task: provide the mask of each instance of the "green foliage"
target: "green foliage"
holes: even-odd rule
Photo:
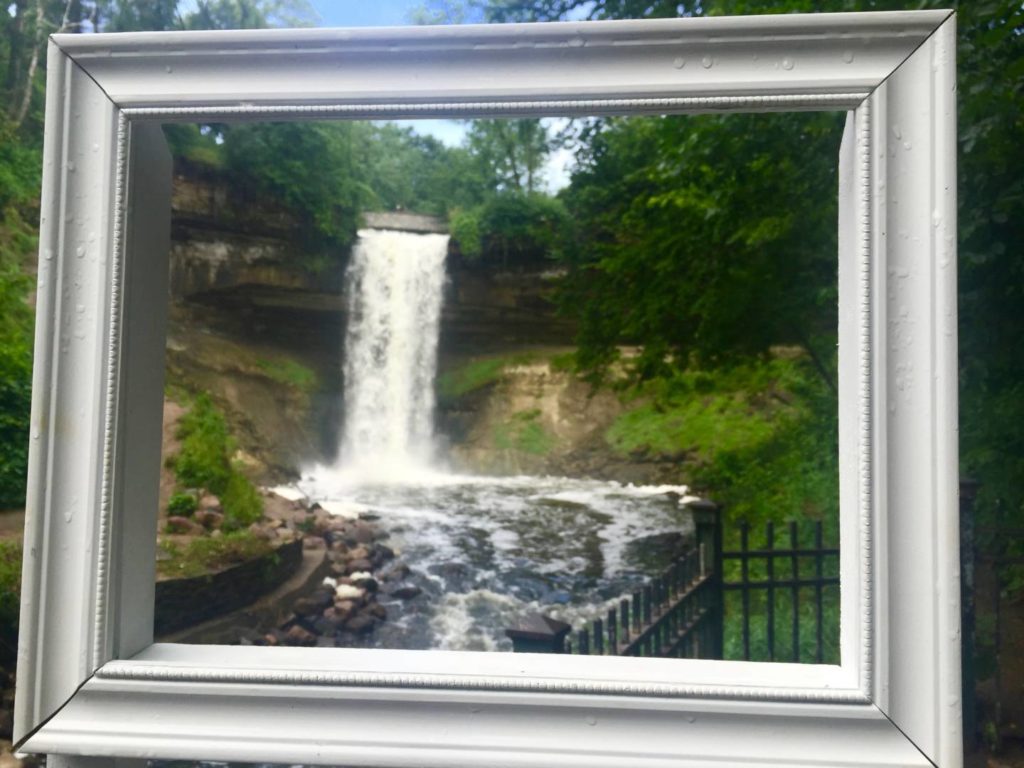
[[[179,485],[188,488],[204,488],[220,497],[225,516],[224,529],[230,530],[246,526],[260,519],[263,511],[262,499],[253,485],[230,461],[236,445],[229,435],[227,425],[223,415],[213,404],[208,395],[202,394],[195,398],[190,410],[180,419],[178,437],[181,441],[181,449],[172,462]]]
[[[354,169],[360,185],[368,196],[361,202],[366,209],[385,210],[398,209],[442,217],[455,208],[473,206],[481,200],[486,190],[486,183],[468,150],[460,147],[447,147],[434,137],[417,135],[411,128],[385,123],[353,123],[353,137]]]
[[[217,144],[218,133],[208,126],[172,123],[163,126],[163,130],[173,157],[183,160],[189,165],[200,168],[221,169],[225,164],[223,144]]]
[[[501,269],[508,269],[514,266],[536,265],[561,257],[565,240],[571,230],[571,221],[562,203],[557,199],[538,193],[503,192],[493,195],[474,208],[455,212],[451,220],[451,232],[461,254],[469,261]]]
[[[454,369],[445,371],[437,378],[437,393],[441,402],[453,401],[469,393],[490,385],[498,381],[507,366],[533,362],[536,357],[532,354],[528,352],[510,355],[487,357],[473,359]]]
[[[797,343],[809,349],[834,350],[836,329],[836,156],[842,125],[840,118],[827,114],[784,114],[612,119],[592,127],[571,186],[563,195],[580,235],[569,259],[572,269],[562,300],[565,310],[580,317],[580,364],[601,374],[615,358],[617,345],[624,342],[643,345],[633,369],[640,378],[671,374],[673,357],[678,367],[693,359],[705,365],[762,354],[773,344]]]
[[[550,452],[556,443],[556,439],[546,431],[540,421],[541,412],[535,408],[515,413],[509,421],[496,427],[494,434],[494,443],[497,448],[507,450],[513,450],[533,455],[544,455]]]
[[[263,515],[263,501],[258,491],[248,479],[237,470],[233,470],[223,491],[220,496],[225,516],[222,528],[229,531],[245,527],[259,521]]]
[[[257,361],[258,368],[275,381],[307,393],[315,389],[318,381],[316,373],[312,370],[291,359],[266,360],[262,359]]]
[[[539,191],[541,184],[542,169],[553,145],[542,122],[536,118],[517,119],[479,119],[471,121],[468,136],[468,146],[488,184],[489,189],[501,192],[533,193]]]
[[[509,360],[504,357],[493,357],[473,360],[454,370],[446,371],[439,376],[437,382],[438,397],[443,401],[456,400],[464,395],[496,382],[500,377]]]
[[[274,549],[268,541],[246,530],[240,530],[217,536],[205,536],[191,539],[184,548],[170,541],[163,541],[159,543],[166,556],[157,561],[157,572],[163,576],[185,578],[201,576],[234,564],[248,561],[268,555]]]
[[[206,488],[211,492],[220,495],[226,487],[231,473],[230,458],[232,447],[224,417],[213,404],[208,395],[200,394],[194,401],[189,411],[181,417],[177,436],[181,441],[181,448],[174,460],[174,469],[179,483],[185,487]]]
[[[167,511],[169,515],[176,516],[190,516],[196,511],[198,503],[197,498],[192,494],[184,492],[175,492],[170,496],[167,506]]]
[[[33,312],[26,300],[33,285],[25,270],[38,246],[34,224],[38,214],[38,190],[41,159],[39,150],[19,137],[12,124],[0,118],[0,509],[24,505],[28,448],[31,399]]]
[[[225,166],[241,189],[254,200],[276,200],[299,217],[300,223],[312,234],[305,246],[314,249],[345,246],[354,240],[361,194],[352,170],[352,127],[349,122],[326,123],[251,123],[232,126],[225,134],[224,143]]]
[[[758,524],[770,520],[823,520],[827,535],[835,534],[838,517],[837,401],[805,359],[779,357],[765,361],[750,361],[729,368],[709,371],[686,371],[641,385],[639,404],[619,417],[605,434],[610,446],[625,454],[646,453],[688,457],[687,473],[696,487],[713,489],[716,500],[724,504],[730,521],[746,520]]]
[[[10,661],[15,657],[17,648],[17,636],[19,616],[22,561],[22,545],[20,541],[0,540],[0,661]]]

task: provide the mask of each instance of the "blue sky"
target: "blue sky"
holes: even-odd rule
[[[386,26],[403,25],[408,23],[407,15],[410,9],[421,4],[416,0],[312,0],[311,4],[320,16],[322,26],[332,27],[357,26]]]

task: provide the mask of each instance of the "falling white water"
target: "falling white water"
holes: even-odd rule
[[[348,273],[348,323],[345,341],[345,418],[340,456],[341,468],[353,471],[366,480],[402,481],[404,475],[428,467],[432,457],[434,383],[448,235],[360,229]]]

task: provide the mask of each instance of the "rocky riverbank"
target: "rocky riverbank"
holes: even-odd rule
[[[384,542],[388,536],[375,523],[375,516],[369,511],[354,506],[311,503],[303,498],[293,498],[296,526],[305,533],[302,546],[308,550],[325,550],[330,573],[316,589],[293,602],[289,619],[265,632],[245,631],[238,637],[241,645],[341,647],[359,647],[369,645],[368,639],[374,630],[389,619],[388,606],[412,601],[421,594],[421,588],[407,581],[409,570],[397,557],[398,553]]]

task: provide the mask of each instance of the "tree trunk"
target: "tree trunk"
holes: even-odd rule
[[[16,100],[16,93],[19,82],[24,48],[26,0],[16,0],[13,4],[14,14],[8,29],[8,62],[5,89],[9,98],[9,112]]]
[[[24,81],[24,88],[20,105],[13,120],[15,129],[21,126],[28,112],[34,92],[34,81],[39,61],[40,51],[45,39],[43,34],[45,18],[44,13],[43,0],[36,0],[35,7],[35,25],[33,32],[32,51]]]

